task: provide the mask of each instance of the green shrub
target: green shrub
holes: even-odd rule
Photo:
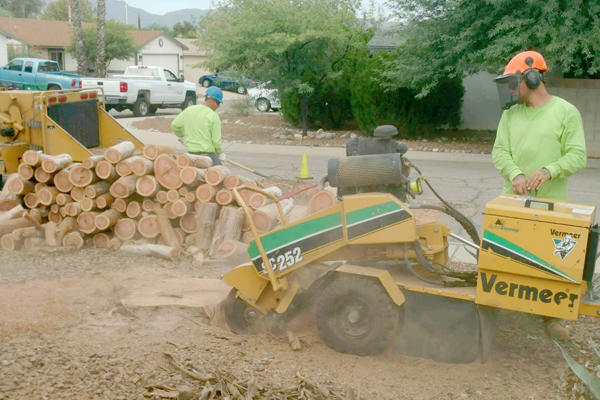
[[[377,56],[367,62],[363,70],[354,77],[351,87],[351,96],[350,101],[353,115],[362,131],[371,133],[376,126],[384,124],[390,124],[396,126],[401,134],[409,136],[432,131],[441,126],[457,127],[460,123],[461,117],[461,109],[464,92],[462,81],[458,79],[443,81],[426,96],[422,98],[416,98],[417,92],[407,89],[384,90],[381,84],[383,78],[376,76],[375,67],[379,61]]]
[[[349,101],[350,95],[350,91],[337,82],[328,80],[316,86],[310,95],[307,95],[308,107],[308,128],[340,129],[347,120],[352,118],[351,106]],[[282,112],[285,120],[297,126],[302,126],[302,118],[301,95],[298,89],[290,89],[280,94],[282,105]]]

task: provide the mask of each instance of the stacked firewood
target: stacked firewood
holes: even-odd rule
[[[10,176],[0,196],[0,246],[5,250],[26,249],[44,247],[55,248],[59,246],[81,248],[87,243],[96,247],[118,249],[137,254],[154,255],[174,260],[184,251],[192,255],[196,264],[201,264],[205,258],[219,258],[235,263],[247,261],[247,245],[253,238],[246,215],[234,197],[232,189],[243,184],[258,187],[258,183],[233,173],[226,166],[213,166],[210,157],[177,152],[170,148],[147,144],[139,155],[132,142],[124,141],[82,162],[74,162],[68,154],[50,156],[34,150],[25,151],[17,173]],[[250,210],[250,215],[258,233],[267,232],[281,223],[277,205],[265,195],[243,188],[239,193]],[[291,213],[294,219],[304,216],[308,211],[306,207],[294,207],[294,199],[288,198],[279,202],[285,214]],[[335,197],[318,191],[310,211],[325,208],[335,201]],[[281,190],[275,186],[261,188],[277,198],[282,196]]]

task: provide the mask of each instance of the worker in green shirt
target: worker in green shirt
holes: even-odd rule
[[[549,94],[545,88],[543,73],[549,70],[542,55],[534,51],[526,51],[516,55],[507,65],[503,74],[495,79],[504,112],[500,120],[492,153],[493,163],[505,180],[504,192],[546,198],[566,200],[567,192],[568,176],[584,168],[587,160],[583,127],[581,115],[575,106],[560,98]]]
[[[223,153],[221,141],[221,122],[219,116],[216,112],[219,106],[223,101],[223,94],[220,88],[212,86],[206,90],[205,102],[201,105],[196,105],[188,107],[179,114],[172,122],[171,127],[174,133],[179,137],[184,138],[184,143],[189,153],[207,155],[213,160],[213,165],[220,165],[225,159],[225,154]]]
[[[526,51],[518,54],[509,61],[503,73],[495,79],[503,112],[498,128],[492,154],[493,164],[505,179],[504,192],[553,199],[566,200],[568,177],[586,166],[586,154],[584,133],[581,115],[575,106],[562,99],[547,92],[544,82],[544,74],[549,69],[542,55],[534,51]],[[546,328],[551,337],[566,341],[569,337],[569,330],[561,319],[544,318]]]

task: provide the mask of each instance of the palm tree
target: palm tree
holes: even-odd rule
[[[75,51],[76,55],[77,63],[77,73],[80,75],[85,75],[87,72],[87,65],[86,58],[83,35],[80,8],[79,4],[79,0],[71,0],[71,4],[73,13],[73,22]]]
[[[97,5],[97,40],[96,63],[96,72],[98,77],[105,77],[106,75],[105,50],[105,0],[98,0]]]

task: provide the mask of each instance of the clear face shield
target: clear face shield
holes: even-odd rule
[[[520,85],[521,79],[519,74],[510,74],[506,75],[502,75],[494,79],[495,84],[496,83],[499,96],[500,106],[505,110],[509,108],[518,102],[520,95]]]

